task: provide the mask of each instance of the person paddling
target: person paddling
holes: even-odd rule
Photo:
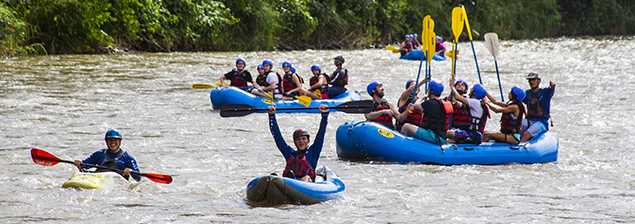
[[[113,129],[106,132],[105,139],[107,148],[95,152],[87,158],[83,160],[75,160],[73,164],[82,169],[82,163],[97,165],[116,169],[123,170],[123,173],[118,173],[128,180],[132,171],[139,172],[138,166],[135,159],[120,147],[122,136],[117,130]],[[132,173],[133,180],[140,181],[141,176]],[[107,169],[97,169],[96,172],[108,172],[113,170]]]
[[[295,146],[297,148],[297,152],[287,144],[282,136],[275,115],[276,109],[275,105],[268,107],[269,121],[269,126],[277,147],[287,161],[283,176],[296,179],[300,179],[304,181],[313,182],[315,181],[315,171],[323,145],[325,132],[327,127],[329,110],[326,105],[322,105],[318,108],[322,116],[319,129],[313,144],[309,147],[310,135],[306,130],[298,129],[292,133]]]
[[[245,69],[246,63],[242,58],[238,58],[236,61],[236,68],[233,69],[229,72],[225,74],[220,78],[220,82],[224,85],[224,83],[225,79],[229,79],[231,82],[231,86],[242,88],[246,90],[248,86],[248,82],[253,84],[252,76],[251,75],[249,71]]]

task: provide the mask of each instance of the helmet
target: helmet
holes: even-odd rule
[[[243,58],[239,58],[236,60],[236,64],[239,62],[244,62],[242,63],[246,64],[245,60],[241,59]]]
[[[403,37],[405,38],[409,38],[409,34],[407,34]]]
[[[315,64],[311,66],[311,70],[317,70],[321,71],[321,67],[319,65]]]
[[[122,139],[122,135],[115,129],[112,129],[108,131],[107,132],[105,135],[105,139],[112,138]]]
[[[285,60],[282,64],[282,67],[292,67],[292,64],[290,62],[286,61]]]
[[[268,65],[273,66],[273,62],[271,60],[267,59],[265,59],[262,64],[264,67],[264,65]]]
[[[455,88],[458,83],[462,83],[466,86],[466,90],[469,89],[469,86],[467,82],[461,79],[460,79],[456,81],[455,80],[454,86]]]
[[[413,37],[417,37],[419,36],[415,33],[414,35],[413,33]]]
[[[264,69],[264,67],[261,63],[261,65],[259,65],[258,64],[257,69]]]
[[[475,95],[476,98],[479,99],[479,100],[484,98],[487,94],[487,92],[485,88],[480,84],[475,84],[473,87],[473,91]]]
[[[429,87],[433,94],[437,95],[441,95],[444,89],[444,86],[440,83],[433,80],[429,82]]]
[[[436,36],[436,40],[439,42],[443,42],[443,40],[440,36]]]
[[[410,84],[411,83],[415,81],[416,80],[411,79],[407,81],[406,84],[405,88],[408,89],[408,88]]]
[[[526,96],[525,91],[520,88],[521,87],[515,86],[513,87],[512,88],[512,92],[513,92],[515,96],[516,94],[516,98],[518,101],[522,101],[525,97]]]
[[[295,67],[291,67],[290,71],[291,73],[295,73],[296,71]]]
[[[310,137],[310,134],[306,131],[302,129],[297,129],[297,130],[293,132],[293,138],[294,140],[301,136],[305,136]]]
[[[527,79],[541,79],[539,75],[536,73],[532,73],[534,72],[530,73],[529,73],[527,77]]]
[[[380,85],[384,85],[380,83],[381,82],[375,81],[371,83],[367,86],[367,91],[370,96],[372,96],[372,90],[376,88],[376,86]]]
[[[334,59],[334,60],[339,62],[343,64],[345,62],[345,58],[344,60],[343,56],[339,55],[341,56],[338,56],[332,59]]]

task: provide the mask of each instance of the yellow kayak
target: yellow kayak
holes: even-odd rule
[[[90,189],[102,189],[125,188],[131,188],[137,185],[133,184],[117,173],[113,172],[102,172],[96,173],[84,172],[76,171],[69,180],[63,183],[62,187],[65,188]]]

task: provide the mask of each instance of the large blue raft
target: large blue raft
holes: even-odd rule
[[[316,182],[309,182],[273,175],[259,177],[251,180],[246,189],[248,201],[262,205],[295,204],[305,204],[305,205],[318,203],[329,200],[338,199],[342,197],[345,190],[345,186],[337,174],[324,166],[316,170],[316,174],[318,174]]]
[[[469,144],[447,144],[441,145],[433,144],[414,138],[405,136],[374,122],[366,121],[358,122],[352,121],[340,125],[336,132],[337,152],[339,158],[353,160],[382,160],[400,162],[411,162],[448,165],[469,164],[494,164],[517,163],[527,164],[536,163],[553,162],[557,160],[559,142],[555,134],[548,132],[542,133],[526,143],[514,144],[485,142],[479,145]]]
[[[272,101],[268,99],[257,96],[235,87],[219,87],[212,90],[210,94],[210,98],[213,108],[216,110],[220,109],[224,104],[246,104],[258,108],[267,108],[275,103],[277,108],[305,108],[306,106],[302,105],[298,100],[286,100]],[[330,107],[333,107],[346,102],[353,101],[357,101],[361,100],[361,95],[356,91],[353,92],[349,91],[339,95],[335,98],[319,100],[312,100],[310,105],[308,107],[318,107],[321,105],[326,105]],[[319,109],[299,109],[297,110],[280,110],[275,113],[319,113]],[[259,111],[263,113],[267,111]]]
[[[414,49],[416,50],[411,50],[408,54],[401,56],[400,59],[409,60],[422,60],[422,58],[425,59],[425,57],[423,51],[420,49]],[[432,59],[436,61],[445,61],[446,59],[446,57],[442,55],[434,54]]]

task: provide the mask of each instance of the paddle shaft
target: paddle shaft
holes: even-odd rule
[[[480,71],[477,59],[475,52],[471,30],[468,19],[466,11],[464,6],[463,5],[461,6],[464,17],[466,27],[470,41],[476,66],[477,71],[479,78],[479,82],[482,86],[482,83],[483,85],[480,73]]]

